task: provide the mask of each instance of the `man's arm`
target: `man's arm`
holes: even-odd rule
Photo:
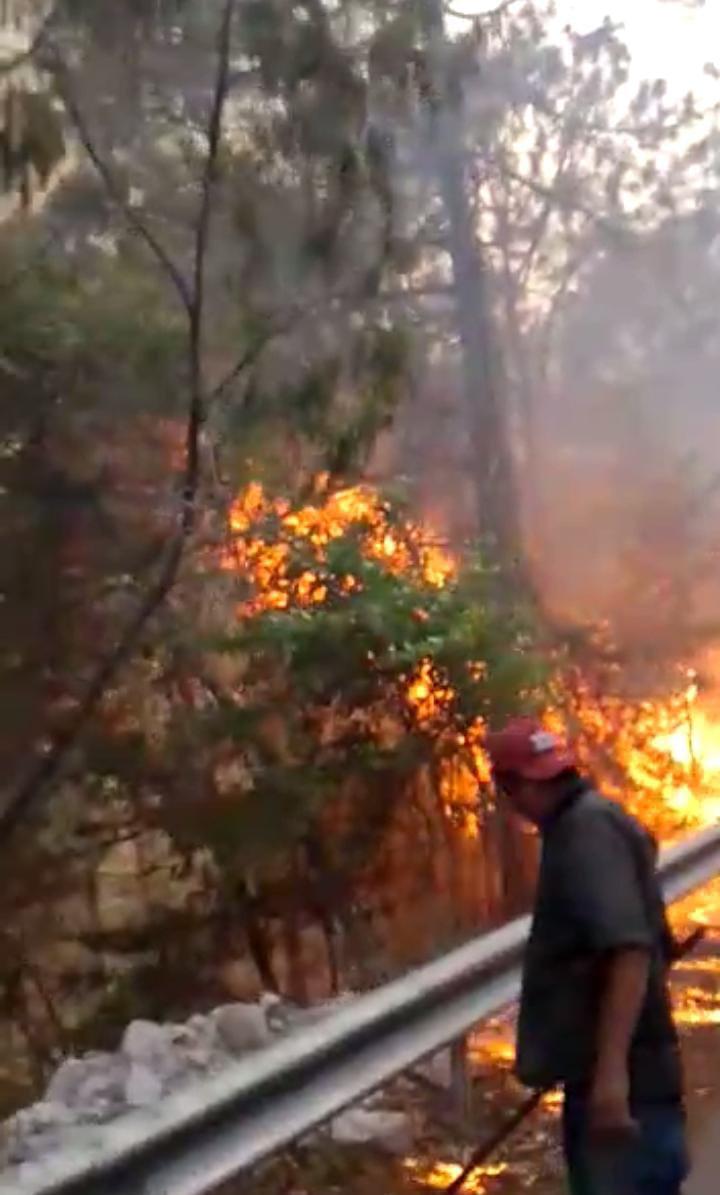
[[[635,1127],[631,1117],[629,1105],[629,1052],[645,998],[649,975],[650,959],[648,950],[635,948],[619,950],[609,957],[606,979],[599,1010],[596,1061],[591,1090],[590,1107],[590,1129],[598,1134],[634,1131]]]
[[[633,1129],[629,1106],[630,1077],[629,1072],[631,1046],[646,995],[652,951],[657,947],[657,928],[653,926],[635,855],[627,836],[607,812],[602,810],[567,837],[564,854],[566,898],[575,920],[578,938],[590,953],[603,960],[603,984],[594,1026],[595,1066],[590,1078],[590,1125],[599,1132],[621,1132]]]

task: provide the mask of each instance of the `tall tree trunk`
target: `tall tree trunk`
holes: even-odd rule
[[[242,925],[246,935],[249,951],[261,982],[266,991],[278,993],[280,988],[273,968],[271,949],[267,940],[266,930],[257,908],[257,901],[246,880],[242,878],[237,885],[237,896]]]
[[[291,899],[284,909],[281,924],[282,943],[287,963],[287,996],[302,1007],[310,1003],[309,995],[308,978],[305,971],[303,953],[302,918],[296,903]]]
[[[341,878],[331,864],[318,827],[312,827],[304,838],[305,869],[308,877],[308,910],[320,926],[325,943],[328,971],[328,983],[331,997],[338,994],[341,980],[338,944],[339,920],[347,905],[347,901]]]
[[[515,574],[522,560],[519,508],[515,486],[508,422],[504,368],[493,314],[488,270],[477,235],[469,197],[460,123],[461,96],[450,74],[442,4],[437,0],[428,7],[426,30],[429,51],[431,84],[427,104],[430,151],[448,226],[448,250],[452,266],[458,331],[462,350],[464,405],[477,498],[479,528],[495,564],[507,575]]]

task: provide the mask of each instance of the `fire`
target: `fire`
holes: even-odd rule
[[[419,1185],[430,1189],[445,1190],[462,1174],[463,1166],[457,1162],[435,1161],[425,1161],[410,1157],[403,1162],[406,1173]],[[490,1190],[485,1180],[498,1177],[506,1172],[507,1168],[505,1162],[478,1168],[469,1175],[463,1189],[471,1195],[483,1195]]]
[[[294,509],[286,499],[270,497],[258,482],[249,484],[230,509],[230,538],[221,556],[222,567],[248,580],[248,596],[237,611],[243,619],[262,612],[322,606],[332,595],[326,564],[333,543],[350,532],[357,537],[364,555],[397,575],[413,573],[440,590],[457,576],[457,563],[428,529],[406,519],[397,519],[375,488],[364,484],[332,492],[325,477],[317,479],[312,500]],[[595,775],[604,791],[625,803],[665,840],[688,828],[711,824],[720,820],[720,719],[702,702],[693,673],[669,700],[630,701],[592,689],[584,677],[563,677],[557,708],[546,715],[550,728],[569,726],[578,743],[581,763]],[[472,810],[479,786],[489,783],[489,770],[483,748],[484,726],[480,721],[454,740],[452,750],[439,752],[438,784],[446,807],[466,810],[465,832],[472,837],[478,830]],[[419,724],[439,737],[451,734],[446,715],[452,706],[453,691],[428,658],[407,678],[406,699],[409,712]],[[340,592],[350,595],[362,586],[361,578],[350,573],[340,580]],[[301,571],[292,565],[290,543],[302,545],[305,564]],[[468,669],[483,669],[482,661],[468,661]]]
[[[456,562],[427,528],[394,516],[377,491],[365,485],[329,492],[325,477],[317,481],[313,501],[296,510],[285,499],[269,497],[259,483],[251,483],[235,500],[229,516],[230,536],[219,561],[224,569],[246,579],[249,597],[238,607],[238,616],[247,619],[265,612],[318,607],[337,595],[337,577],[326,567],[333,542],[350,533],[358,538],[363,555],[396,575],[413,575],[433,589],[444,589],[457,574]],[[460,734],[453,728],[451,713],[456,693],[429,658],[420,662],[407,676],[404,695],[408,714],[444,748],[438,754],[437,780],[444,803],[469,838],[479,833],[475,812],[479,783],[488,782],[489,773],[482,747],[485,726],[479,721]],[[350,596],[362,587],[362,578],[349,573],[341,579],[340,596]],[[291,545],[300,545],[306,565],[299,573],[292,563]],[[484,662],[468,660],[468,672],[481,677]],[[420,621],[428,616],[419,608],[415,616]],[[385,719],[384,733],[392,730]]]
[[[509,1070],[513,1065],[515,1054],[515,1033],[514,1018],[505,1017],[487,1022],[475,1031],[469,1042],[469,1056],[473,1064],[479,1067],[488,1066],[502,1070]]]
[[[436,674],[430,661],[424,661],[407,686],[406,698],[418,721],[426,723],[434,721],[450,706],[453,698],[453,690]]]
[[[328,592],[321,579],[323,565],[330,545],[351,529],[357,529],[361,536],[364,553],[397,574],[417,569],[429,585],[442,589],[456,572],[455,562],[427,531],[406,520],[397,528],[392,522],[388,506],[373,487],[361,486],[325,493],[326,479],[320,478],[316,484],[317,501],[294,510],[285,499],[269,497],[259,483],[253,482],[238,496],[231,509],[229,518],[231,538],[221,557],[221,565],[229,571],[245,573],[255,590],[254,597],[242,606],[239,613],[244,616],[266,610],[321,604],[328,598]],[[307,546],[312,563],[300,576],[290,575],[288,544],[275,539],[273,532],[277,527]],[[344,582],[347,592],[352,592],[360,581],[349,575]]]
[[[694,1026],[707,1025],[720,1025],[720,1007],[717,1002],[717,993],[698,987],[690,987],[683,989],[675,1003],[675,1020],[678,1025]]]
[[[720,819],[720,721],[714,718],[712,708],[703,704],[693,673],[668,699],[631,702],[619,696],[592,691],[585,680],[575,675],[566,685],[557,708],[549,714],[549,726],[556,730],[570,724],[577,740],[580,759],[608,795],[623,802],[665,841],[688,829],[714,824]]]
[[[689,826],[711,825],[720,820],[720,726],[701,705],[697,685],[692,683],[670,709],[661,707],[655,713],[662,728],[651,742],[651,749],[667,761],[665,782],[660,779],[660,792],[668,810]],[[668,730],[661,723],[675,720],[675,724]],[[635,766],[636,775],[642,761],[637,760]]]
[[[331,493],[320,478],[311,501],[296,509],[283,499],[269,497],[259,483],[250,484],[232,505],[229,539],[221,558],[222,567],[248,581],[247,596],[237,610],[240,618],[296,608],[308,611],[344,594],[349,597],[363,586],[361,568],[338,579],[326,565],[334,542],[352,532],[366,557],[397,575],[410,574],[441,590],[457,576],[457,563],[428,530],[408,520],[397,520],[372,486],[358,486]],[[578,743],[581,764],[597,777],[602,790],[628,804],[662,838],[670,838],[681,829],[720,821],[720,721],[702,698],[694,676],[685,677],[675,694],[664,700],[629,701],[592,685],[578,674],[560,678],[557,703],[544,716],[550,730],[569,731]],[[487,786],[491,778],[483,746],[486,726],[479,720],[459,733],[451,718],[454,690],[429,658],[402,677],[405,708],[399,727],[383,722],[383,733],[402,734],[411,719],[435,736],[440,746],[433,775],[446,813],[467,839],[480,834],[477,807],[478,786]],[[720,1012],[712,992],[700,985],[716,976],[720,961],[701,958],[688,964],[690,985],[675,990],[677,1022],[688,1027],[720,1023]],[[514,1032],[510,1020],[485,1026],[472,1040],[469,1053],[475,1066],[507,1075],[514,1060]],[[445,1190],[464,1170],[460,1162],[409,1157],[402,1163],[409,1180],[426,1189]],[[509,1167],[504,1163],[479,1168],[469,1175],[464,1188],[470,1195],[487,1195]],[[697,899],[690,919],[707,924],[717,919],[717,898],[706,907]],[[560,1110],[560,1093],[552,1092],[542,1101],[546,1117],[556,1117]],[[302,567],[291,564],[298,544],[302,547]],[[468,669],[483,671],[483,661],[468,661]]]
[[[712,721],[706,711],[698,707],[698,688],[693,685],[687,690],[688,715],[682,724],[668,734],[660,735],[656,741],[656,747],[665,751],[672,761],[687,773],[688,781],[678,787],[668,799],[671,806],[694,823],[711,824],[720,820],[720,726]]]

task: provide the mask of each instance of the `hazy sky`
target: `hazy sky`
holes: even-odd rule
[[[687,6],[680,0],[563,0],[557,0],[560,20],[571,25],[581,32],[596,28],[606,16],[625,27],[627,40],[639,75],[646,77],[663,77],[680,93],[690,90],[700,93],[712,87],[716,90],[717,84],[709,84],[702,71],[706,61],[720,59],[720,0],[708,0],[700,7]],[[453,6],[460,11],[478,13],[493,8],[492,0],[456,0]]]

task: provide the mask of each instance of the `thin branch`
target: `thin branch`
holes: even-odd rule
[[[197,408],[203,403],[201,369],[203,321],[205,302],[205,268],[212,213],[212,198],[217,179],[219,150],[221,144],[223,115],[228,94],[230,79],[230,58],[233,18],[237,0],[225,0],[218,41],[218,71],[208,129],[208,147],[202,182],[202,194],[195,241],[193,297],[190,312],[190,364],[192,396],[191,401],[195,408],[195,414],[202,422],[202,413]]]
[[[499,4],[491,9],[476,13],[468,13],[457,10],[449,4],[445,4],[443,7],[445,14],[456,19],[465,20],[472,22],[477,21],[493,20],[499,18],[519,0],[504,0]]]
[[[322,307],[332,307],[353,300],[351,295],[339,292],[308,306],[292,308],[281,321],[275,322],[263,336],[257,338],[241,355],[235,363],[207,395],[207,406],[213,405],[225,395],[242,375],[247,370],[255,363],[269,341],[273,338],[289,332],[302,320],[313,319]],[[378,293],[372,301],[374,305],[381,307],[386,304],[409,302],[430,297],[451,297],[454,293],[454,287],[450,285],[435,285],[412,289]]]
[[[191,291],[171,261],[120,194],[120,206],[135,228],[162,263],[182,297],[189,318],[189,353],[192,373],[187,425],[182,509],[177,529],[168,546],[165,559],[155,583],[149,589],[110,653],[97,669],[71,719],[56,735],[48,752],[32,766],[28,775],[6,802],[0,814],[0,836],[10,834],[34,806],[49,784],[58,778],[69,756],[78,744],[89,720],[119,672],[134,652],[147,625],[163,604],[176,582],[187,544],[195,528],[197,516],[197,496],[200,480],[200,436],[204,413],[201,354],[204,305],[204,274],[210,224],[212,195],[222,134],[222,118],[227,92],[232,21],[237,0],[226,0],[220,32],[216,88],[208,129],[208,149],[203,181],[203,191],[196,232],[195,290]],[[75,104],[75,120],[90,156],[114,199],[119,194],[114,179],[89,136],[82,115]]]
[[[718,115],[720,111],[720,104],[716,103],[672,121],[660,119],[656,120],[649,119],[639,123],[621,123],[614,125],[608,125],[596,120],[591,120],[584,115],[575,117],[572,132],[577,140],[594,132],[609,137],[622,136],[631,137],[642,142],[647,139],[654,141],[683,132],[691,125],[696,125]],[[532,105],[536,112],[558,124],[569,122],[563,112],[552,107],[544,97],[537,91],[532,98]]]
[[[207,399],[208,406],[213,405],[225,395],[239,379],[245,371],[251,367],[255,362],[271,337],[277,333],[274,331],[255,343],[240,356],[236,362],[210,392]]]
[[[113,680],[134,649],[148,622],[164,601],[176,578],[184,548],[184,537],[181,531],[176,534],[158,578],[149,590],[120,637],[115,647],[98,668],[75,711],[73,717],[55,736],[50,748],[30,769],[28,774],[8,800],[0,813],[0,836],[10,835],[35,803],[48,784],[57,778],[69,755],[78,743],[88,721]]]
[[[193,307],[195,297],[187,280],[166,250],[127,200],[110,166],[98,150],[81,109],[73,93],[67,68],[57,54],[53,53],[52,69],[60,97],[73,124],[83,147],[104,184],[108,194],[131,228],[146,245],[171,281],[189,317]]]
[[[579,275],[592,250],[586,244],[573,261],[570,262],[560,283],[552,297],[544,325],[538,349],[538,355],[540,375],[543,379],[547,378],[551,351],[556,327],[561,315],[563,304],[570,291],[571,286]]]
[[[556,172],[553,181],[545,198],[520,271],[520,286],[527,285],[535,258],[548,226],[553,209],[553,196],[558,194],[558,190],[562,183],[568,158],[572,147],[570,138],[566,129],[560,149]]]
[[[695,113],[692,117],[667,123],[654,123],[650,120],[644,124],[620,124],[608,127],[599,122],[587,121],[582,121],[577,131],[581,134],[598,133],[608,136],[626,136],[642,141],[649,138],[653,141],[685,131],[691,123],[696,124],[717,115],[720,110],[720,105],[716,104]],[[548,111],[548,115],[556,115]]]
[[[56,0],[43,19],[29,46],[9,60],[0,63],[0,78],[11,73],[20,67],[31,61],[43,46],[46,38],[51,29],[63,6],[63,0]]]
[[[561,194],[553,192],[552,188],[543,185],[508,166],[506,162],[496,161],[498,170],[508,178],[528,188],[544,200],[561,209],[582,215],[609,234],[616,237],[621,234],[627,234],[630,230],[619,221],[615,221],[594,211],[589,207],[578,200],[566,198]]]
[[[312,317],[320,303],[309,308],[293,310],[282,323],[275,324],[261,337],[245,350],[234,364],[207,395],[207,407],[211,406],[224,397],[236,382],[256,361],[270,340],[275,337],[291,331],[294,325],[303,317]],[[451,298],[454,294],[454,287],[450,285],[436,285],[406,290],[398,289],[391,292],[380,292],[373,301],[376,306],[395,303],[409,303],[425,298]],[[341,301],[342,296],[335,296],[329,300],[329,305]]]

